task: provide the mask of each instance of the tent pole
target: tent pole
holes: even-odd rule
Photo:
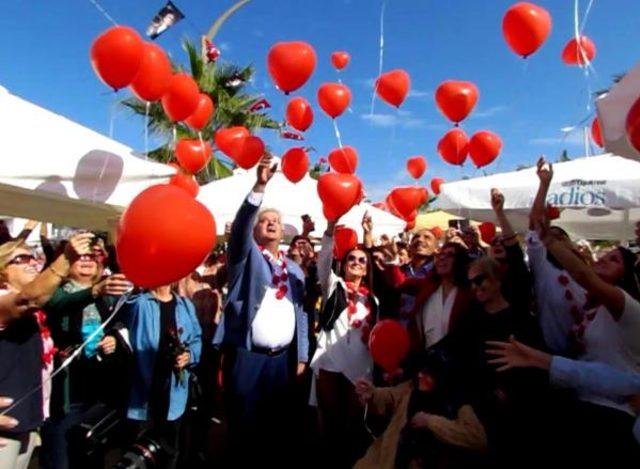
[[[622,225],[622,236],[621,241],[623,245],[628,246],[629,244],[627,236],[627,227],[629,224],[629,209],[627,208],[628,209],[624,209],[624,217]]]
[[[591,156],[589,140],[588,128],[586,126],[584,127],[583,128],[583,132],[584,152],[585,156],[589,157]]]

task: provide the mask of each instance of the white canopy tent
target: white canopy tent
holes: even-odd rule
[[[267,186],[262,206],[277,209],[282,213],[285,226],[285,233],[288,237],[302,232],[302,215],[308,214],[314,220],[316,229],[313,235],[320,236],[326,228],[326,221],[323,215],[321,202],[317,194],[317,181],[307,175],[296,185],[287,180],[279,169]],[[198,198],[215,216],[218,234],[223,234],[226,222],[232,222],[243,201],[253,186],[256,178],[254,170],[247,171],[237,170],[232,177],[212,182],[202,187]],[[340,221],[340,223],[354,229],[362,236],[361,220],[366,210],[371,215],[374,227],[374,237],[383,234],[394,235],[404,230],[405,222],[391,214],[365,203],[353,207]]]
[[[100,230],[108,230],[112,228],[120,213],[138,193],[153,184],[165,182],[176,171],[166,165],[147,161],[136,155],[132,149],[61,116],[11,94],[5,89],[0,87],[0,140],[3,145],[0,169],[0,215],[30,218],[69,226]]]
[[[607,154],[554,164],[554,177],[549,192],[547,202],[561,209],[561,217],[553,223],[562,227],[573,236],[581,238],[617,240],[634,238],[634,222],[640,219],[640,162],[617,156]],[[439,208],[450,213],[477,220],[496,222],[490,203],[490,188],[499,188],[505,196],[505,207],[510,220],[519,231],[527,230],[528,224],[528,214],[538,188],[536,167],[523,170],[443,184],[437,203]]]

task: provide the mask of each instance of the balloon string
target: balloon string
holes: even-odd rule
[[[384,17],[386,6],[387,0],[382,0],[380,19],[380,26],[379,49],[379,58],[378,77],[382,74],[384,53]],[[377,91],[377,81],[376,81],[372,95],[370,110],[370,114],[373,115],[374,111],[375,100],[375,96]]]
[[[341,136],[337,123],[336,119],[333,119],[333,125],[335,134],[338,142],[339,148],[343,148]]]
[[[585,14],[582,21],[580,25],[580,32],[581,34],[584,30],[586,25],[587,19],[589,15],[594,2],[594,0],[590,0],[585,12]]]
[[[145,160],[148,160],[148,151],[149,153],[148,144],[148,128],[149,122],[150,102],[146,100],[145,107],[144,132],[144,144],[145,156]]]
[[[49,382],[72,363],[80,354],[86,346],[88,344],[96,338],[113,319],[128,298],[129,294],[127,293],[121,297],[116,304],[113,311],[109,317],[70,355],[55,371],[40,384],[32,389],[22,396],[9,407],[0,412],[0,416],[4,416],[23,402],[35,393],[41,390],[45,383]]]
[[[118,26],[118,24],[109,14],[97,1],[98,0],[89,0],[90,3],[94,5],[99,12],[109,21],[115,26]]]
[[[175,151],[177,140],[177,129],[175,123],[172,129],[172,151]]]

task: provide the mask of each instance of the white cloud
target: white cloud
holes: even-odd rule
[[[415,89],[411,89],[408,94],[407,98],[413,98],[417,100],[425,101],[429,101],[433,99],[433,92],[431,91]]]
[[[373,89],[375,85],[376,78],[369,78],[367,79],[360,79],[356,80],[357,83],[362,86],[366,88]]]
[[[427,126],[426,120],[420,118],[412,117],[410,112],[400,111],[397,115],[376,113],[370,114],[361,114],[360,117],[374,127],[389,128],[396,126],[404,128],[423,128]]]
[[[581,132],[575,131],[577,132],[572,132],[563,136],[555,137],[544,137],[534,138],[529,140],[529,144],[534,145],[544,145],[548,146],[567,145],[573,145],[575,146],[584,144],[583,136]]]
[[[499,105],[497,106],[490,107],[486,109],[473,111],[469,118],[486,118],[495,116],[497,114],[507,111],[509,106]]]
[[[227,52],[231,50],[231,45],[227,42],[223,42],[218,45],[219,49],[224,52]]]

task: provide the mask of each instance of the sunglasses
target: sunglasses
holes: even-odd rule
[[[83,254],[79,256],[78,260],[83,261],[95,261],[97,257],[98,256],[94,253],[89,253],[91,254]]]
[[[480,287],[484,281],[488,278],[486,274],[481,274],[469,279],[470,283],[476,287]]]
[[[37,260],[34,255],[28,254],[20,254],[15,257],[8,262],[8,265],[24,265],[28,264],[32,262],[36,262]]]
[[[354,255],[350,255],[347,257],[347,261],[350,262],[356,262],[362,265],[366,265],[367,263],[367,258],[365,257],[357,257]]]

